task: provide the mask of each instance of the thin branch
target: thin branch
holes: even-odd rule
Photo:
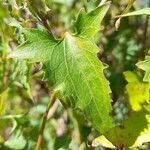
[[[120,26],[121,18],[122,18],[121,15],[123,15],[127,13],[130,9],[134,3],[136,1],[134,0],[129,0],[127,7],[126,7],[120,16],[117,20],[115,24],[116,31],[118,31],[118,30]]]
[[[54,92],[51,96],[49,103],[45,112],[43,116],[41,126],[40,127],[38,140],[36,146],[36,150],[41,150],[42,143],[43,139],[43,134],[47,120],[48,120],[48,114],[51,107],[54,103],[56,99],[55,94]]]

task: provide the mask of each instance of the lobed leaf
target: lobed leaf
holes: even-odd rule
[[[45,72],[46,79],[48,84],[52,90],[57,91],[57,97],[65,104],[70,104],[74,110],[79,110],[83,113],[86,118],[90,120],[95,128],[99,131],[103,133],[110,129],[112,126],[112,122],[110,114],[111,110],[111,99],[109,95],[110,91],[108,82],[105,77],[103,72],[105,68],[102,63],[98,60],[97,55],[98,50],[95,44],[91,38],[99,29],[98,25],[101,21],[110,6],[107,4],[97,8],[90,13],[86,14],[84,13],[83,17],[82,22],[80,22],[81,27],[77,27],[77,34],[73,35],[67,32],[62,40],[57,40],[51,35],[46,32],[34,29],[29,29],[25,31],[27,41],[18,48],[18,50],[10,54],[9,57],[23,59],[27,59],[33,62],[43,62],[43,69]],[[89,25],[85,23],[89,21]],[[95,18],[93,21],[93,17]],[[88,31],[91,30],[91,32]]]

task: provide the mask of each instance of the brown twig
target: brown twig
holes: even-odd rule
[[[45,112],[43,116],[42,121],[39,132],[38,140],[36,146],[36,150],[41,150],[42,143],[43,139],[43,134],[47,120],[48,120],[48,114],[51,107],[55,101],[56,99],[55,94],[54,92],[51,96],[49,103]]]

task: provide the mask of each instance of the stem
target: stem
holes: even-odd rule
[[[129,11],[133,4],[134,4],[135,0],[129,0],[129,1],[126,8],[124,10],[121,15],[125,14]],[[123,17],[120,16],[117,20],[115,24],[116,31],[118,31],[118,30],[120,26],[121,18]]]
[[[43,134],[47,120],[48,120],[48,114],[51,107],[55,101],[56,97],[55,98],[55,94],[54,92],[51,96],[51,97],[46,110],[43,116],[41,126],[40,127],[38,140],[36,146],[36,150],[40,150],[41,148],[42,143],[43,139]]]
[[[7,78],[6,63],[7,60],[6,59],[7,45],[7,43],[4,31],[5,30],[3,25],[4,24],[0,23],[0,28],[2,43],[2,58],[1,56],[2,64],[2,81],[3,87],[6,87]]]
[[[81,140],[80,129],[78,121],[75,117],[72,110],[68,109],[68,113],[69,117],[73,124],[74,128],[74,130],[72,134],[73,134],[73,139],[75,140],[76,144],[78,144],[79,147],[81,143]]]
[[[125,150],[125,148],[123,144],[119,145],[118,146],[116,149],[117,150]]]
[[[149,16],[146,16],[146,19],[144,25],[143,39],[143,50],[147,49],[146,48],[146,44],[147,40],[146,42],[147,36],[148,32],[147,34],[148,30],[149,20]],[[150,0],[149,1],[149,7],[150,5]]]

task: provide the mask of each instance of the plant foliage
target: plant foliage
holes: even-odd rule
[[[144,1],[132,0],[112,0],[111,2],[104,0],[101,1],[97,0],[93,1],[57,0],[52,1],[48,0],[5,0],[0,2],[0,149],[25,149],[30,150],[34,149],[38,150],[43,149],[69,149],[74,150],[111,148],[112,149],[149,149],[150,145],[150,61],[149,41],[150,37],[149,19],[150,11],[149,4]]]

